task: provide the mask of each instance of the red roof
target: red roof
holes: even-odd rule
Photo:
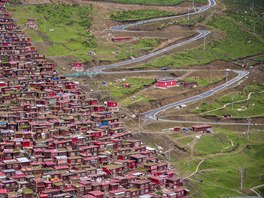
[[[89,194],[95,196],[100,196],[105,194],[101,191],[97,190],[89,192]]]
[[[7,189],[0,189],[0,194],[7,194],[8,193]]]

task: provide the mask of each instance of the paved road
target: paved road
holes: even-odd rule
[[[122,66],[124,66],[141,62],[156,56],[167,52],[172,50],[176,48],[193,42],[205,37],[211,33],[210,31],[206,30],[198,30],[198,35],[195,36],[187,40],[162,49],[143,56],[139,57],[129,60],[117,63],[113,63],[113,64],[99,66],[89,69],[88,72],[90,72],[102,74],[108,73],[102,70],[110,69]],[[175,16],[158,18],[140,21],[137,22],[124,25],[111,27],[110,29],[113,31],[128,31],[126,28],[140,25],[154,22],[169,19],[184,17],[188,16],[188,13],[184,14]],[[194,12],[189,13],[189,15],[193,15],[201,13],[216,5],[216,4],[215,0],[208,0],[208,5],[200,7],[195,8]]]
[[[117,63],[95,67],[88,70],[88,72],[95,73],[103,74],[124,73],[122,72],[109,72],[103,71],[107,69],[111,69],[132,64],[141,62],[167,52],[176,48],[198,40],[205,37],[211,33],[207,30],[197,30],[198,34],[195,36],[187,40],[162,49],[140,57],[125,61]],[[234,70],[238,75],[234,78],[223,84],[218,86],[215,88],[198,95],[176,102],[154,109],[147,112],[143,113],[144,118],[150,120],[157,120],[157,114],[161,112],[179,105],[185,104],[198,101],[206,98],[211,96],[220,91],[225,89],[230,86],[236,83],[249,74],[250,73],[246,71],[242,71]],[[208,5],[196,8],[194,12],[184,14],[175,16],[158,18],[147,20],[145,20],[129,24],[119,26],[115,26],[110,29],[113,31],[130,31],[127,28],[154,22],[169,19],[178,18],[201,13],[216,5],[215,0],[209,0]],[[142,70],[140,71],[125,71],[131,73],[143,72]],[[147,70],[144,72],[152,72]],[[156,69],[151,71],[157,71]]]
[[[167,52],[172,50],[176,48],[198,40],[210,34],[212,32],[205,30],[198,30],[198,35],[195,36],[187,40],[162,49],[146,55],[136,58],[129,60],[124,61],[122,62],[99,66],[92,68],[87,71],[91,72],[95,72],[101,74],[106,74],[107,72],[102,70],[117,68],[117,67],[124,66],[128,65],[142,62],[148,59],[152,58],[156,56]]]
[[[142,69],[143,70],[132,70],[116,71],[109,71],[102,73],[106,75],[110,74],[108,75],[117,74],[126,74],[130,73],[128,74],[137,73],[162,73],[181,72],[193,72],[197,71],[200,72],[204,71],[208,71],[208,69],[170,69],[166,70],[156,69],[150,69],[146,70]],[[223,69],[213,69],[215,70],[211,70],[215,72],[216,71],[223,71]]]
[[[140,21],[132,23],[119,26],[116,26],[109,28],[113,31],[130,31],[126,28],[142,25],[149,23],[151,23],[164,20],[173,19],[183,17],[187,17],[189,15],[193,15],[201,13],[209,9],[210,8],[215,6],[216,4],[215,0],[209,0],[208,3],[208,5],[200,7],[196,7],[194,12],[187,13],[179,15],[167,17],[163,17],[151,19],[145,20]]]
[[[231,126],[235,125],[242,126],[247,126],[250,124],[247,122],[212,122],[208,121],[210,122],[198,121],[187,121],[175,120],[163,119],[159,119],[159,121],[166,122],[182,123],[193,124],[201,124],[218,125]],[[264,124],[260,123],[256,124],[251,123],[250,125],[253,126],[253,125],[255,126],[259,126],[263,127],[264,125]]]
[[[205,92],[198,95],[193,96],[189,98],[176,102],[151,110],[142,114],[146,120],[157,120],[157,114],[164,111],[175,107],[179,105],[187,104],[189,103],[196,102],[209,97],[220,91],[221,91],[236,83],[248,75],[250,73],[247,71],[237,70],[233,70],[233,72],[237,73],[237,76],[234,78],[221,85],[218,86],[210,90]]]

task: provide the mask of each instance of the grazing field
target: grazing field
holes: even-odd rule
[[[261,154],[264,150],[264,144],[249,145],[245,145],[241,150],[236,153],[228,155],[217,156],[207,160],[201,165],[199,173],[193,177],[199,190],[197,191],[193,189],[195,193],[199,193],[193,197],[216,197],[237,196],[242,194],[254,195],[254,193],[250,192],[249,188],[259,185],[263,184],[263,179],[264,173],[261,168],[264,162],[264,158],[262,154]],[[240,171],[244,171],[242,173],[244,178],[243,183],[243,190],[240,189]]]
[[[107,89],[110,91],[111,91],[113,98],[119,101],[121,99],[125,99],[123,98],[128,97],[147,86],[152,85],[154,82],[154,80],[150,78],[138,78],[134,77],[136,78],[128,78],[124,79],[120,82],[114,82],[109,85]],[[127,86],[129,87],[124,87],[125,84],[129,85]]]
[[[145,64],[137,67],[143,68],[154,67],[158,67],[170,65],[172,67],[186,66],[199,65],[206,64],[219,59],[228,61],[238,59],[236,58],[244,57],[257,54],[264,53],[264,43],[252,34],[241,28],[235,20],[229,17],[217,15],[208,23],[208,27],[209,26],[217,31],[222,31],[223,34],[225,34],[225,37],[216,41],[210,41],[206,44],[206,48],[207,49],[203,50],[203,45],[195,49],[188,50],[185,52],[179,52],[175,54],[155,59]]]
[[[48,57],[59,56],[71,56],[81,61],[89,61],[93,59],[98,59],[106,61],[113,61],[126,59],[132,56],[137,56],[143,52],[148,51],[153,49],[160,44],[160,40],[157,38],[145,38],[127,43],[114,43],[110,41],[110,37],[108,43],[104,42],[98,42],[94,35],[89,31],[92,23],[92,15],[94,11],[91,6],[81,6],[75,5],[73,6],[61,4],[48,4],[46,5],[37,5],[27,6],[11,5],[7,8],[13,14],[16,21],[32,39],[35,43],[40,53],[42,53]],[[26,27],[25,25],[28,19],[35,19],[38,29],[34,30]],[[94,51],[97,55],[89,55],[88,51]]]
[[[120,11],[113,12],[110,14],[110,18],[113,20],[121,22],[134,21],[142,20],[147,19],[155,18],[160,17],[170,16],[175,15],[175,13],[166,11],[162,11],[153,9],[148,9],[146,10],[138,10]]]
[[[187,77],[189,78],[185,78],[184,81],[189,82],[197,82],[198,86],[207,86],[211,84],[213,84],[219,82],[225,78],[202,78]]]
[[[263,84],[259,84],[255,85],[251,85],[247,86],[244,90],[244,92],[240,92],[230,93],[213,101],[209,103],[204,103],[200,105],[198,109],[194,110],[193,112],[197,113],[201,113],[203,115],[210,115],[214,116],[221,117],[226,114],[228,114],[236,118],[241,118],[254,117],[263,116],[264,114],[264,105],[263,101],[264,93],[264,88]],[[232,104],[233,101],[233,106]]]
[[[178,160],[174,160],[173,163],[180,173],[187,176],[194,172],[197,168],[198,164],[201,162],[197,173],[191,176],[187,183],[191,192],[191,197],[203,197],[207,198],[216,197],[225,197],[247,195],[255,195],[248,189],[263,184],[264,178],[264,172],[262,168],[264,161],[264,157],[262,154],[264,150],[264,146],[263,141],[264,135],[263,131],[252,129],[250,132],[249,137],[244,133],[247,129],[237,131],[228,129],[215,127],[215,134],[205,134],[200,139],[196,139],[196,143],[194,147],[194,156],[185,158]],[[243,171],[243,190],[240,189],[240,171]],[[185,138],[191,139],[189,136]],[[177,142],[181,142],[180,138]],[[183,138],[183,144],[185,141]]]
[[[150,5],[161,5],[165,6],[166,4],[166,6],[171,5],[177,5],[185,1],[183,0],[165,0],[167,1],[163,0],[110,0],[110,1],[119,3],[128,4],[133,4]],[[208,1],[204,0],[195,0],[195,2],[200,3],[205,3]],[[193,1],[188,1],[191,2]]]
[[[88,50],[96,47],[97,43],[94,36],[88,30],[91,25],[91,20],[92,8],[88,6],[83,7],[79,6],[73,6],[60,4],[47,4],[49,5],[23,6],[9,6],[7,10],[11,11],[18,24],[23,28],[25,28],[25,32],[30,35],[34,42],[48,43],[39,51],[48,56],[57,56],[72,55],[86,59]],[[35,19],[38,29],[34,31],[34,30],[24,27],[28,19]]]
[[[148,97],[140,95],[136,95],[135,97],[129,97],[123,100],[122,103],[125,107],[129,108],[133,107],[133,105],[137,103],[148,102],[152,101],[152,99]]]

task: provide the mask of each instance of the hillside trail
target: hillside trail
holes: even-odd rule
[[[226,108],[228,106],[232,105],[232,103],[227,103],[222,106],[218,108],[208,111],[198,114],[200,115],[204,115],[210,113]],[[250,92],[247,96],[247,98],[245,99],[233,102],[233,104],[236,104],[249,101],[251,97],[252,94],[256,94],[257,93],[255,92]],[[259,91],[261,92],[257,92],[258,94],[263,93],[264,93],[264,91]]]

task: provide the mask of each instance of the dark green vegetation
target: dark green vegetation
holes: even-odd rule
[[[110,14],[110,18],[115,21],[125,22],[130,21],[137,21],[146,19],[150,19],[159,17],[163,17],[175,15],[175,13],[174,12],[170,12],[157,10],[152,9],[149,9],[145,10],[135,10],[121,11],[113,12]]]
[[[199,106],[199,109],[194,110],[194,112],[199,113],[203,115],[210,115],[214,116],[221,117],[225,114],[230,114],[232,117],[241,118],[253,117],[264,116],[264,104],[263,100],[264,94],[264,85],[262,84],[257,84],[255,85],[251,85],[246,87],[243,92],[240,92],[230,93],[213,101],[210,103],[204,103]],[[232,104],[233,101],[233,106]]]
[[[119,3],[128,4],[133,4],[150,5],[161,5],[165,6],[166,4],[166,6],[171,5],[177,5],[185,1],[183,0],[161,0],[163,1],[159,0],[106,0],[109,1],[115,2]],[[195,2],[200,3],[205,3],[208,1],[206,0],[195,0]],[[193,1],[188,1],[191,2]]]
[[[163,11],[152,9],[147,9],[145,10],[137,10],[121,11],[113,12],[110,14],[110,18],[113,20],[123,22],[131,21],[135,21],[154,18],[160,17],[171,16],[175,14],[176,13],[171,12]]]

